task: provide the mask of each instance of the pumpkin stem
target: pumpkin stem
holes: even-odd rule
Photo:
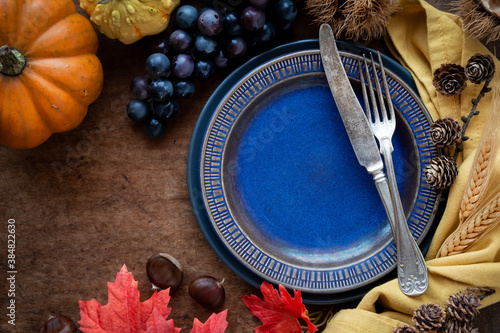
[[[97,4],[107,4],[112,0],[97,0]]]
[[[8,45],[0,46],[0,73],[10,76],[16,76],[20,74],[23,70],[26,64],[26,60],[22,53],[15,49],[11,49]]]

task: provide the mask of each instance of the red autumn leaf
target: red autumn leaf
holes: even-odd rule
[[[317,331],[316,327],[312,324],[306,313],[306,307],[302,304],[301,291],[294,291],[295,298],[292,298],[283,286],[279,284],[279,291],[281,295],[273,287],[270,283],[264,281],[261,285],[261,291],[263,295],[263,301],[254,295],[248,296],[241,296],[244,302],[254,316],[258,317],[263,323],[260,327],[255,328],[255,332],[260,333],[298,333],[302,332],[298,318],[301,318],[306,321],[308,329],[311,333]]]
[[[229,310],[225,310],[217,314],[213,313],[205,323],[205,324],[202,323],[195,317],[193,327],[190,333],[224,333],[229,323],[226,321],[227,311]]]
[[[145,332],[150,333],[176,333],[181,330],[174,327],[173,322],[165,320],[171,310],[168,305],[170,299],[169,290],[163,290],[159,292],[155,292],[149,299],[141,303],[139,299],[140,294],[137,288],[138,282],[134,280],[132,273],[128,272],[126,266],[124,265],[118,273],[114,283],[108,282],[108,304],[104,306],[99,303],[95,300],[87,301],[79,301],[81,319],[78,323],[81,325],[80,330],[85,333],[141,333]],[[157,330],[160,326],[163,330]],[[162,328],[167,327],[167,330]]]
[[[171,319],[167,321],[165,319],[158,310],[159,309],[154,308],[152,314],[146,323],[146,330],[141,330],[140,333],[177,333],[182,329],[176,328],[174,326],[173,320]]]

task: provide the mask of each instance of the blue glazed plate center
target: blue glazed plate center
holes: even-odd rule
[[[235,124],[234,133],[229,139],[225,159],[224,175],[229,185],[226,192],[230,208],[242,230],[257,247],[281,260],[300,266],[313,266],[317,268],[330,268],[361,259],[368,253],[377,252],[391,241],[391,231],[382,205],[371,176],[359,165],[328,86],[324,75],[304,75],[282,83],[265,92],[246,107],[245,112]],[[415,188],[414,179],[400,176],[404,168],[406,149],[401,147],[410,146],[405,140],[412,139],[408,127],[401,127],[394,139],[396,168],[400,188],[410,187]],[[409,198],[402,198],[410,210]]]

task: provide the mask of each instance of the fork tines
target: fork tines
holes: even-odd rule
[[[394,109],[392,103],[389,89],[385,73],[385,69],[381,57],[380,52],[377,52],[380,67],[381,79],[379,78],[372,53],[370,53],[371,62],[370,60],[372,74],[370,74],[368,63],[365,54],[363,54],[363,59],[365,74],[363,73],[362,62],[358,60],[358,66],[364,102],[369,101],[366,89],[366,85],[368,85],[370,94],[371,104],[371,108],[369,103],[365,103],[365,109],[367,117],[371,122],[374,121],[376,123],[380,122],[379,110],[377,105],[380,105],[382,119],[387,121],[392,122],[394,118]],[[379,104],[377,101],[373,86],[372,77],[375,82],[375,85],[378,95]],[[382,90],[380,84],[380,80],[382,82],[387,101],[384,101]],[[387,114],[386,103],[389,110],[389,114]],[[365,76],[366,74],[366,84],[365,81]]]

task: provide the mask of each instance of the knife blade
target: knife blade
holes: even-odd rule
[[[400,237],[401,226],[397,223],[395,204],[387,179],[383,170],[384,166],[379,149],[363,109],[356,96],[346,73],[338,51],[332,29],[328,24],[323,24],[320,28],[319,38],[320,44],[320,51],[324,69],[329,86],[353,148],[360,164],[366,168],[368,173],[372,174],[376,187],[389,219],[397,249],[398,276],[400,291],[409,296],[417,296],[423,293],[427,287],[427,272],[421,272],[419,264],[423,259],[416,261],[418,248],[415,242],[414,247],[401,245],[404,237]],[[417,271],[423,275],[418,279],[412,274],[407,273]],[[420,289],[421,278],[425,280]],[[405,219],[398,221],[407,224]]]
[[[328,83],[336,104],[360,165],[364,166],[371,175],[378,171],[382,171],[384,166],[379,151],[378,147],[364,112],[356,96],[346,73],[338,51],[332,29],[328,24],[323,24],[320,28],[319,38],[320,44],[320,51],[324,69]]]

